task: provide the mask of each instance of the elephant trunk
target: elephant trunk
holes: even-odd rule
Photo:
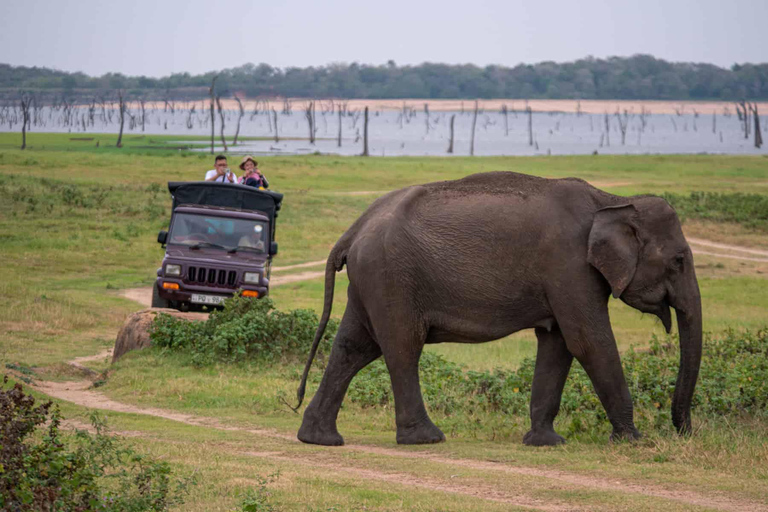
[[[687,434],[691,432],[691,422],[690,409],[700,367],[702,352],[702,323],[701,298],[696,278],[691,268],[691,274],[684,294],[678,296],[678,300],[672,305],[676,311],[679,334],[680,352],[680,364],[672,404],[672,420],[679,434]]]

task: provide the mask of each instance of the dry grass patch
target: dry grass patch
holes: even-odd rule
[[[733,223],[717,223],[694,219],[687,219],[682,227],[686,237],[698,238],[748,248],[755,248],[768,250],[768,234],[763,232],[747,228],[739,224]]]
[[[748,261],[702,254],[695,254],[695,265],[697,277],[700,279],[704,277],[718,279],[726,279],[734,277],[757,277],[763,279],[768,278],[768,259],[764,262],[754,261]]]

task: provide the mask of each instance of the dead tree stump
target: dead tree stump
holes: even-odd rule
[[[211,131],[211,154],[214,154],[215,126],[214,103],[215,97],[214,93],[215,87],[215,82],[219,75],[215,75],[212,80],[211,85],[209,89],[210,101],[210,109]]]
[[[471,131],[470,152],[470,156],[474,156],[474,145],[476,125],[478,112],[478,102],[476,99],[475,103],[474,112]]]
[[[364,142],[363,152],[361,156],[365,156],[365,157],[369,156],[368,135],[369,108],[366,105],[364,112],[364,139],[363,144]]]

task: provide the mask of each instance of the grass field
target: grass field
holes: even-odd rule
[[[212,418],[242,430],[231,430],[134,414],[109,413],[110,423],[115,430],[135,432],[141,448],[203,476],[183,510],[233,510],[245,489],[259,486],[257,476],[280,475],[269,487],[280,510],[510,510],[520,506],[549,509],[642,510],[696,510],[718,506],[717,495],[768,509],[768,423],[763,416],[737,419],[695,418],[696,436],[679,439],[668,428],[650,432],[637,444],[606,444],[608,429],[572,440],[564,447],[534,450],[521,445],[520,438],[527,429],[526,417],[433,418],[450,439],[443,445],[417,448],[395,447],[393,410],[345,405],[339,418],[340,430],[355,448],[334,450],[291,442],[301,420],[276,398],[295,394],[298,366],[219,365],[197,369],[183,357],[153,350],[129,355],[114,367],[101,392],[113,400],[142,407],[154,407]],[[122,289],[149,286],[162,256],[155,233],[166,226],[170,205],[166,181],[200,179],[212,165],[212,155],[187,150],[198,141],[180,137],[124,137],[124,149],[114,148],[115,135],[94,135],[91,141],[64,134],[28,134],[28,150],[19,151],[20,134],[0,134],[0,253],[5,264],[0,291],[7,305],[0,313],[0,362],[33,369],[33,378],[62,381],[81,379],[62,362],[110,348],[125,316],[141,307],[119,295]],[[375,198],[387,191],[415,183],[458,178],[477,171],[509,170],[550,177],[577,176],[615,194],[721,192],[768,195],[768,158],[717,156],[624,156],[513,158],[348,158],[313,156],[264,158],[260,166],[274,187],[287,196],[278,223],[279,254],[274,264],[282,266],[324,259],[336,239]],[[696,256],[703,303],[705,331],[717,333],[727,328],[755,330],[768,324],[768,283],[763,263]],[[532,332],[479,346],[446,344],[429,348],[470,369],[514,368],[536,349]],[[646,346],[652,335],[663,336],[657,321],[613,300],[610,317],[621,349]],[[684,226],[687,235],[756,248],[768,248],[768,232],[739,225],[689,219]],[[276,287],[270,292],[279,309],[322,308],[322,278]],[[333,316],[340,318],[345,306],[346,274],[338,274]],[[85,421],[86,409],[62,401],[64,416]],[[489,462],[531,469],[519,474],[500,470]],[[671,500],[664,492],[703,499]],[[99,370],[107,367],[101,360],[90,365]],[[247,430],[266,430],[269,435],[257,435]],[[634,488],[657,489],[650,495]]]

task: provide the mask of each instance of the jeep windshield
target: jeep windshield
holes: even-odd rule
[[[168,244],[187,246],[193,249],[210,248],[230,251],[245,250],[252,252],[265,253],[266,243],[267,223],[256,220],[187,213],[176,213],[168,237]]]

